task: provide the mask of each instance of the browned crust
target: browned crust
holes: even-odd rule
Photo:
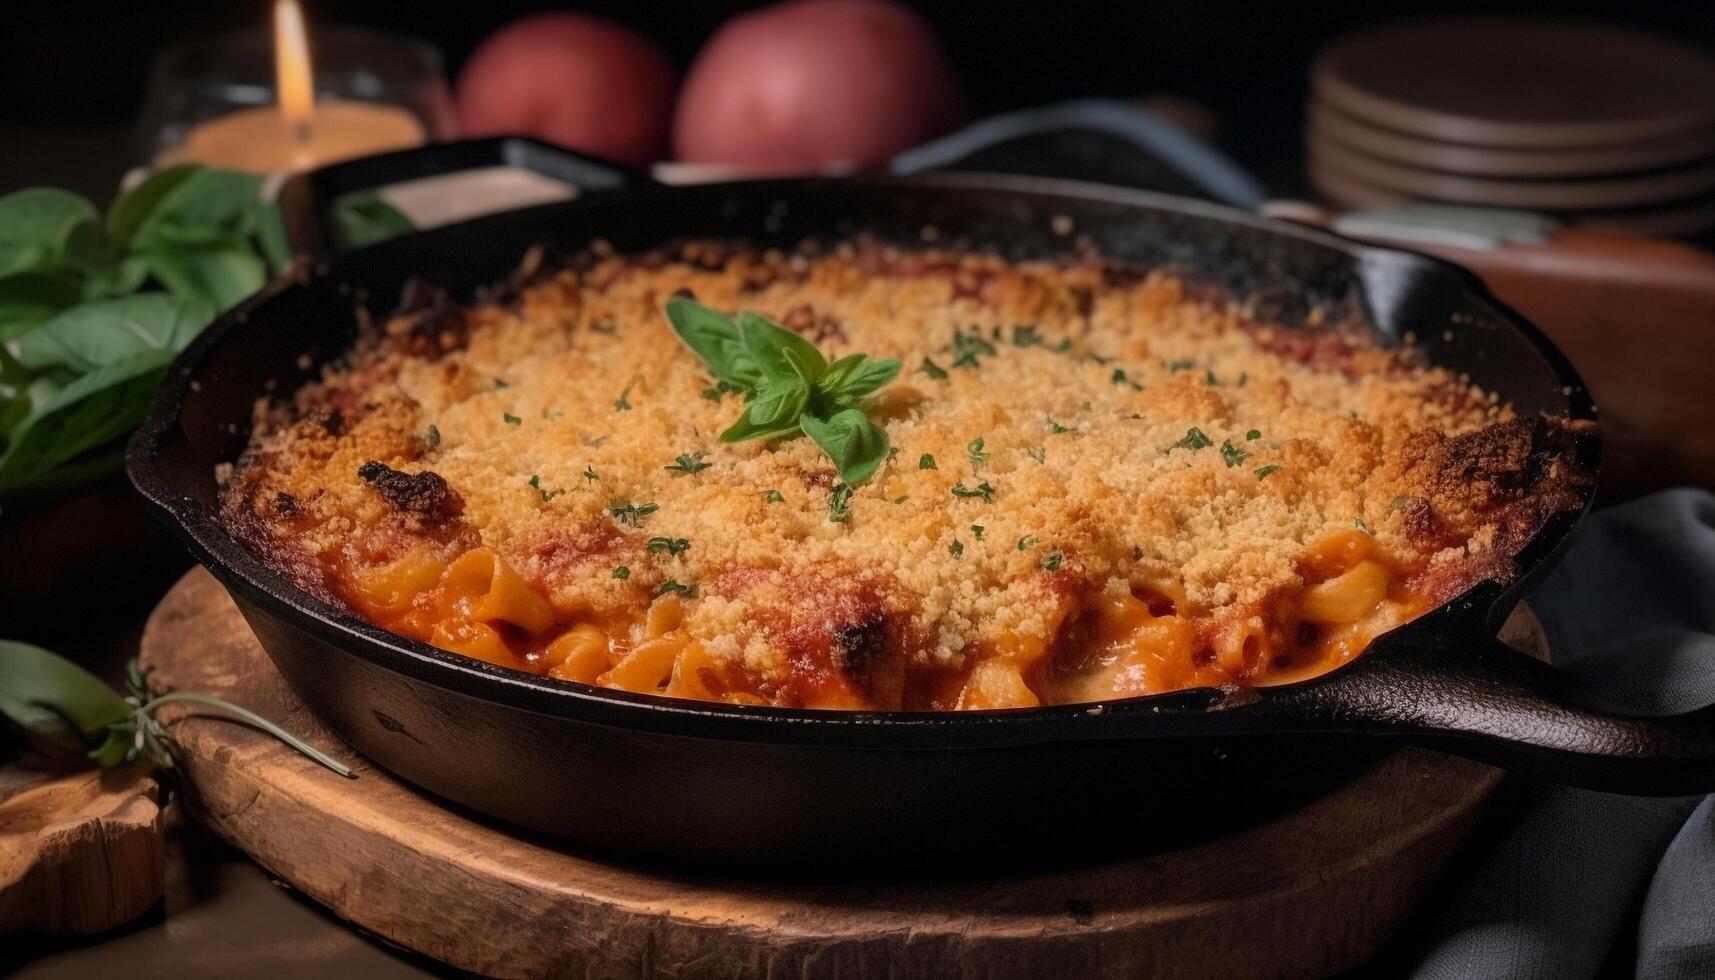
[[[380,510],[339,514],[353,540],[315,554],[304,550],[299,534],[330,519],[318,489],[294,483],[276,451],[253,445],[224,487],[222,511],[239,536],[301,586],[325,598],[339,599],[325,577],[329,565],[398,556],[413,539],[466,548],[484,540],[482,529],[465,524],[466,500],[437,470],[419,432],[416,405],[394,389],[403,363],[434,362],[448,386],[472,391],[497,384],[461,356],[476,333],[520,315],[549,316],[597,338],[613,334],[617,326],[590,299],[676,264],[735,275],[741,295],[781,286],[811,287],[814,276],[836,274],[806,257],[695,241],[619,259],[598,248],[571,258],[559,273],[534,253],[517,274],[473,305],[455,305],[444,291],[414,280],[386,325],[367,333],[329,380],[259,414],[257,432],[305,460],[326,461],[365,452],[347,472],[367,486]],[[1483,579],[1509,580],[1517,573],[1514,557],[1553,514],[1579,507],[1590,477],[1576,466],[1573,426],[1564,420],[1509,418],[1492,397],[1450,379],[1425,388],[1424,401],[1464,428],[1445,431],[1428,425],[1384,455],[1371,477],[1401,488],[1384,514],[1369,513],[1416,551],[1410,587],[1440,603]],[[792,684],[847,684],[868,704],[897,705],[905,695],[907,665],[933,659],[935,640],[918,619],[921,598],[881,573],[826,563],[811,571],[738,566],[707,574],[703,590],[741,602],[760,584],[772,587],[751,616],[759,633],[785,650]],[[991,259],[940,253],[902,253],[865,241],[850,252],[849,275],[946,280],[954,299],[1040,311],[1086,329],[1103,289],[1142,289],[1150,280],[1138,270],[1080,257],[1065,261],[1067,283],[1055,284],[1050,273],[1022,279]],[[598,516],[573,520],[515,541],[512,554],[535,582],[566,582],[624,565],[634,575],[589,606],[609,613],[644,604],[650,591],[676,573],[643,551],[641,538]],[[1240,321],[1262,351],[1316,373],[1349,379],[1414,377],[1425,369],[1411,350],[1381,349],[1347,326],[1292,330]],[[1136,404],[1147,411],[1222,410],[1222,393],[1171,377],[1138,392]],[[810,298],[778,313],[784,324],[821,344],[846,343],[848,322]],[[1048,605],[1102,588],[1101,578],[1085,575],[1085,555],[1071,554],[1058,572],[1030,571]],[[1333,464],[1329,446],[1295,439],[1277,457],[1309,474]],[[822,462],[787,462],[799,488],[825,494],[837,478]],[[1381,452],[1375,427],[1355,419],[1338,439]],[[1097,516],[1082,511],[1064,526],[1085,541],[1101,538]],[[1264,396],[1286,401],[1288,386],[1257,383]],[[876,408],[882,417],[902,417],[908,401]],[[1285,476],[1272,486],[1288,497],[1303,492]],[[1114,552],[1141,562],[1143,549],[1117,544]],[[1261,609],[1276,601],[1272,594],[1248,599],[1246,608]],[[1194,302],[1182,291],[1166,291],[1162,302]],[[802,695],[776,687],[785,703],[803,703]]]

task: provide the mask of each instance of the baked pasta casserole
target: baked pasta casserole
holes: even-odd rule
[[[601,687],[744,704],[853,709],[980,709],[1091,701],[1205,686],[1274,684],[1311,677],[1357,657],[1373,639],[1487,578],[1508,579],[1516,552],[1552,513],[1579,505],[1567,422],[1523,417],[1470,383],[1338,321],[1282,328],[1164,273],[1090,257],[1019,263],[987,255],[898,250],[867,242],[786,253],[698,241],[635,256],[598,248],[550,269],[533,252],[513,280],[467,306],[415,281],[390,319],[365,326],[355,347],[299,392],[259,403],[247,452],[221,475],[223,520],[269,563],[307,590],[393,632],[493,664]],[[713,341],[682,330],[685,318],[708,317]]]

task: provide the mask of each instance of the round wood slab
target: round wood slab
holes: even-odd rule
[[[515,832],[426,797],[360,759],[320,727],[286,686],[219,585],[200,568],[183,578],[156,609],[143,636],[142,661],[155,687],[218,695],[246,705],[358,767],[360,778],[344,780],[247,727],[187,713],[167,716],[181,751],[186,801],[199,819],[278,876],[358,926],[458,967],[496,975],[735,977],[1017,976],[1311,977],[1356,967],[1375,952],[1468,830],[1501,773],[1473,763],[1418,751],[1399,751],[1356,782],[1300,810],[1218,842],[1101,867],[983,881],[833,885],[734,879],[625,864]]]

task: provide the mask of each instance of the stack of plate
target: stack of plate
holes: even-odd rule
[[[1421,201],[1530,210],[1644,234],[1693,236],[1715,229],[1715,57],[1658,37],[1590,23],[1462,18],[1396,25],[1349,36],[1324,49],[1313,66],[1307,142],[1309,177],[1322,193],[1344,207],[1379,208]]]

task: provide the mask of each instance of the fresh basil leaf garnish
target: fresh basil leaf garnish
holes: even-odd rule
[[[809,341],[756,313],[742,310],[732,318],[679,296],[666,304],[667,319],[677,335],[722,383],[752,395],[740,417],[719,436],[727,443],[763,438],[783,438],[802,433],[811,437],[832,459],[847,484],[854,485],[870,478],[889,455],[888,436],[864,412],[862,400],[898,377],[901,364],[896,358],[877,359],[861,353],[848,355],[830,363]]]
[[[841,411],[825,421],[807,414],[800,421],[803,431],[833,460],[843,482],[854,486],[868,480],[888,455],[889,441],[886,431],[874,424],[861,410],[853,408]]]
[[[736,325],[731,318],[690,299],[678,297],[667,302],[666,309],[669,322],[678,336],[719,379],[744,391],[756,391],[764,377],[745,348]]]

